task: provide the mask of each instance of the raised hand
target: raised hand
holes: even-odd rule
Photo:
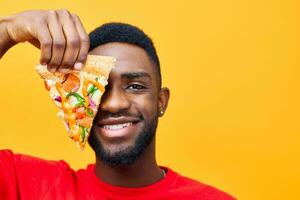
[[[41,49],[40,63],[48,66],[48,70],[53,71],[59,71],[67,73],[70,70],[74,68],[80,70],[87,57],[89,46],[89,38],[78,16],[64,9],[60,10],[35,10],[27,11],[3,18],[0,22],[0,32],[7,36],[7,38],[3,37],[2,41],[0,41],[1,48],[4,52],[16,43],[27,41]],[[9,47],[5,47],[6,44]]]

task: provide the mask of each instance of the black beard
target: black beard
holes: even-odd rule
[[[101,143],[101,142],[97,137],[94,130],[95,125],[92,126],[89,138],[88,137],[88,142],[90,146],[91,146],[95,153],[97,158],[99,159],[105,164],[113,168],[124,165],[129,165],[135,162],[143,153],[152,141],[155,134],[158,122],[158,118],[156,115],[153,120],[146,123],[144,127],[140,133],[139,133],[137,138],[135,141],[133,146],[128,147],[113,154],[112,154],[104,149],[102,144]]]

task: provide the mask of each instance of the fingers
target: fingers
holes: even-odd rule
[[[49,63],[51,58],[52,50],[52,38],[48,30],[47,24],[43,23],[44,24],[40,24],[40,28],[36,30],[35,37],[39,40],[41,52],[40,63],[43,65],[45,65]]]
[[[55,11],[49,11],[48,17],[48,25],[50,33],[51,33],[53,45],[52,43],[52,50],[51,52],[52,54],[50,62],[48,64],[48,69],[53,72],[57,70],[61,64],[63,59],[66,43],[65,37],[62,28],[62,26]]]
[[[68,11],[64,10],[60,10],[59,12],[58,10],[58,14],[61,24],[62,22],[62,27],[66,42],[66,47],[64,53],[63,59],[60,68],[59,66],[59,71],[66,72],[71,69],[74,65],[77,59],[80,49],[81,44],[78,32],[76,28],[72,18]]]
[[[41,27],[37,27],[38,35],[38,39],[40,43],[41,51],[41,63],[48,66],[48,70],[53,72],[60,71],[64,73],[68,73],[72,69],[80,70],[86,60],[89,48],[89,38],[78,16],[70,14],[67,10],[57,10],[55,11],[48,11],[47,18],[47,23]]]
[[[83,63],[85,63],[88,53],[90,45],[90,43],[88,35],[85,30],[78,16],[74,14],[72,14],[73,20],[75,24],[77,30],[80,38],[81,44],[80,50],[77,58],[77,62],[75,63],[74,67],[76,70],[80,70],[80,67],[81,69]]]

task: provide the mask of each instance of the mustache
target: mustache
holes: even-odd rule
[[[102,120],[107,118],[111,118],[128,117],[132,117],[137,118],[141,120],[145,119],[144,118],[142,114],[141,113],[135,114],[128,112],[130,111],[124,110],[120,110],[119,112],[113,113],[106,111],[98,111],[97,116],[96,114],[95,120]]]

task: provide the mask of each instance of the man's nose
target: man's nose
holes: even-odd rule
[[[130,102],[126,97],[123,91],[120,90],[122,89],[115,88],[111,88],[107,90],[106,90],[102,97],[100,106],[100,110],[112,113],[116,113],[122,110],[125,110],[129,108],[130,106]]]

